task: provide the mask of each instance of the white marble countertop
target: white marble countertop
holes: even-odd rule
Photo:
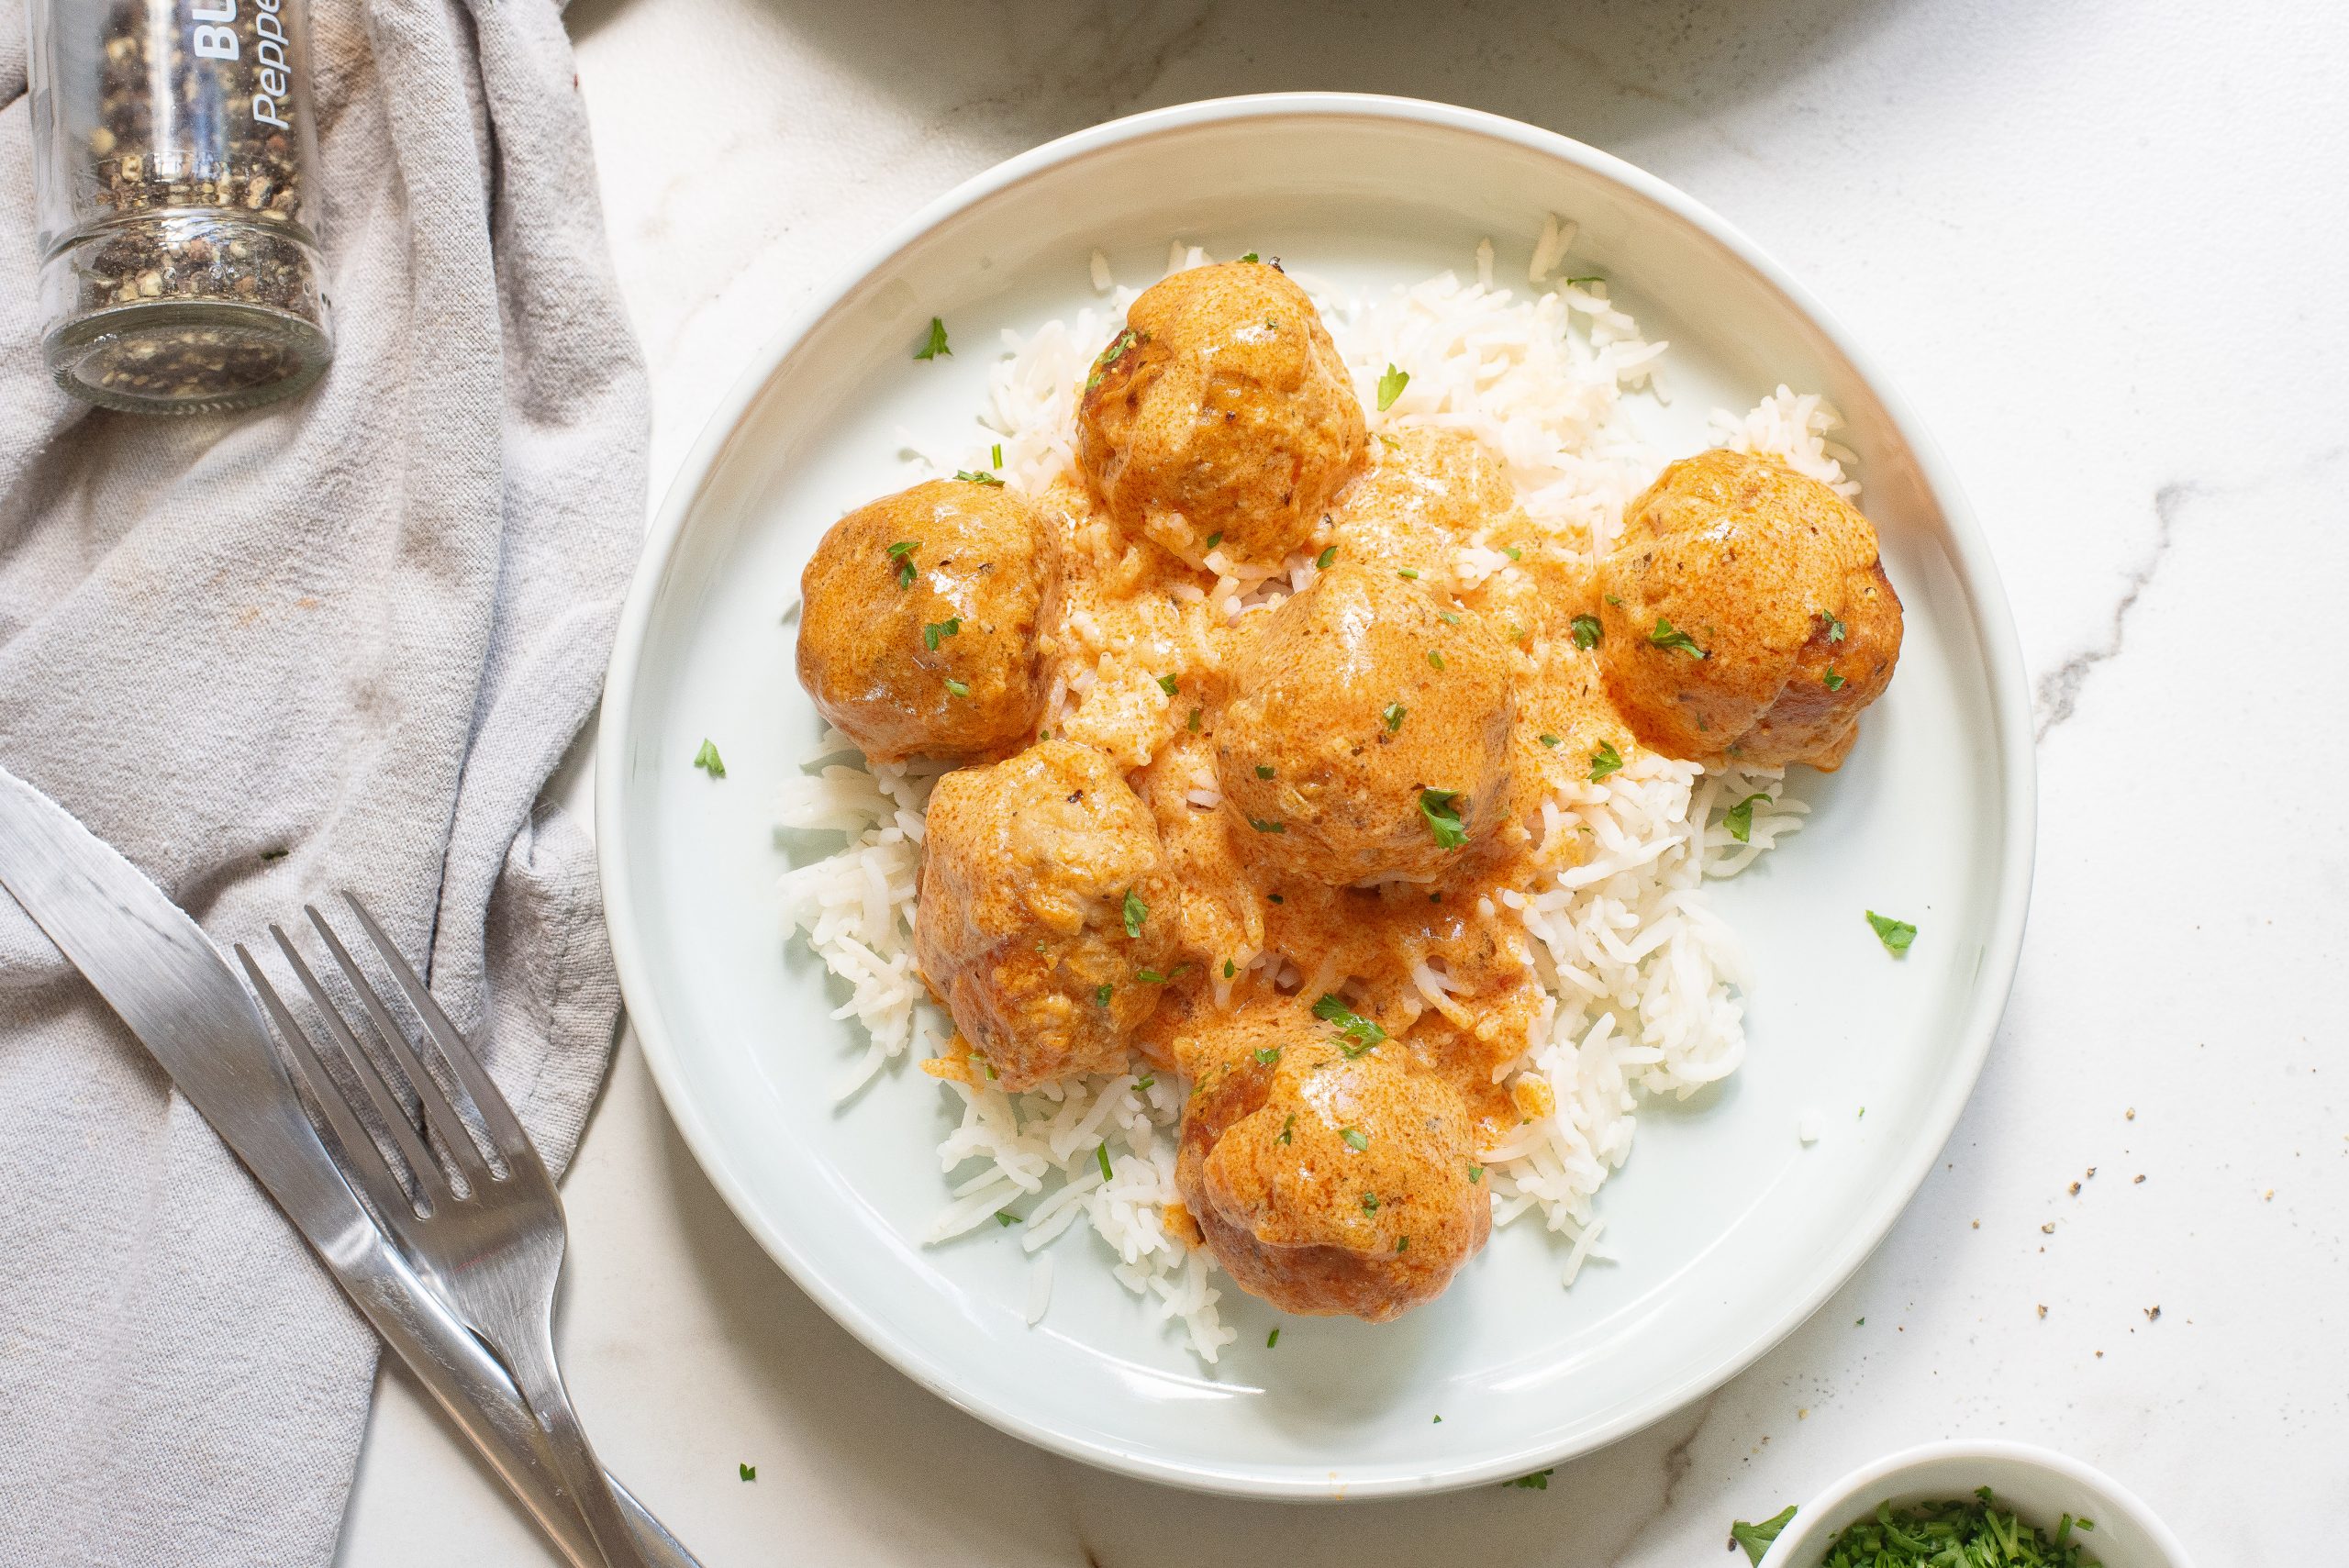
[[[2005,1025],[1964,1122],[1888,1241],[1810,1323],[1709,1400],[1526,1490],[1327,1508],[1203,1500],[1048,1458],[949,1408],[872,1356],[808,1302],[735,1222],[684,1148],[629,1042],[566,1187],[574,1243],[564,1343],[576,1397],[607,1462],[715,1568],[748,1563],[1341,1564],[1431,1560],[1554,1564],[1719,1562],[1730,1518],[1761,1517],[1893,1447],[1960,1433],[2032,1439],[2073,1451],[2156,1501],[2206,1568],[2295,1563],[2349,1531],[2349,1072],[2339,985],[2349,959],[2349,810],[2322,783],[2349,761],[2349,712],[2333,670],[2349,575],[2349,427],[2337,389],[2349,359],[2349,16],[2335,8],[2003,0],[1611,0],[1605,4],[1226,5],[1208,0],[578,0],[570,7],[618,270],[653,370],[655,494],[756,345],[878,230],[968,174],[1054,135],[1136,109],[1232,92],[1341,87],[1453,100],[1549,126],[1638,162],[1720,210],[1807,280],[1900,384],[1963,475],[1998,555],[2040,696],[2043,820],[2031,929]],[[348,1568],[527,1564],[556,1561],[400,1376],[385,1377],[340,1553]]]

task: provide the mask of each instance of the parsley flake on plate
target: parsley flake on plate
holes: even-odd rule
[[[1250,817],[1249,821],[1252,828],[1260,833],[1285,834],[1286,829],[1284,823]]]
[[[1459,791],[1427,788],[1420,792],[1419,802],[1422,814],[1439,847],[1449,850],[1463,848],[1468,840],[1459,806],[1463,795]]]
[[[1797,1512],[1796,1506],[1789,1505],[1776,1515],[1757,1523],[1733,1521],[1731,1531],[1731,1543],[1744,1549],[1751,1563],[1758,1563],[1787,1523],[1791,1522]]]
[[[1840,690],[1845,684],[1845,678],[1830,667],[1823,678],[1823,684],[1828,691],[1832,692]]]
[[[1275,777],[1275,769],[1270,765],[1257,764],[1254,769],[1256,777],[1263,780],[1270,780]]]
[[[1097,1161],[1104,1181],[1112,1179],[1113,1173],[1105,1140],[1097,1146]]]
[[[961,629],[960,617],[951,617],[945,621],[937,623],[929,623],[924,626],[922,634],[924,642],[929,650],[935,651],[943,639],[958,635]]]
[[[1420,574],[1416,569],[1397,569],[1397,576],[1406,581],[1417,581]]]
[[[1561,738],[1553,734],[1544,732],[1537,736],[1539,742],[1548,748],[1554,748],[1562,743]]]
[[[756,1466],[747,1463],[738,1463],[738,1473],[740,1482],[753,1482],[756,1478]]]
[[[1177,676],[1170,673],[1157,677],[1157,684],[1162,691],[1170,696],[1177,694],[1179,690],[1179,681]]]
[[[970,695],[970,687],[964,683],[951,676],[945,678],[943,684],[950,695],[960,698],[967,698]]]
[[[1376,394],[1376,406],[1379,412],[1386,412],[1397,400],[1410,381],[1408,373],[1402,371],[1390,362],[1377,384]]]
[[[1427,661],[1431,667],[1440,672],[1443,671],[1446,667],[1445,662],[1440,651],[1431,649],[1427,651]]]
[[[1097,1005],[1105,1008],[1110,1005],[1113,990],[1112,984],[1104,984],[1096,988],[1095,998]]]
[[[1602,638],[1602,625],[1597,617],[1586,614],[1575,617],[1571,623],[1572,639],[1578,649],[1588,650],[1598,645]]]
[[[1277,1327],[1274,1327],[1269,1332],[1265,1343],[1267,1349],[1272,1349],[1276,1347],[1282,1330]]]
[[[1139,938],[1149,913],[1149,906],[1140,898],[1135,891],[1130,888],[1124,894],[1121,911],[1124,928],[1130,938]]]
[[[1317,557],[1315,562],[1317,571],[1327,571],[1334,560],[1338,549],[1332,545],[1324,549]]]
[[[1268,1067],[1277,1065],[1282,1056],[1282,1050],[1277,1047],[1259,1047],[1251,1053],[1258,1063]]]
[[[1350,1127],[1341,1129],[1341,1139],[1349,1148],[1358,1152],[1366,1151],[1368,1145],[1368,1137],[1358,1129]]]
[[[1219,547],[1224,537],[1223,531],[1218,531],[1208,535],[1205,542],[1206,550],[1212,550]]]
[[[1750,842],[1753,809],[1756,804],[1767,802],[1770,798],[1765,792],[1757,792],[1745,797],[1729,808],[1723,818],[1723,825],[1736,842],[1742,843]]]
[[[1914,925],[1880,915],[1870,909],[1865,913],[1868,922],[1887,951],[1897,955],[1904,954],[1909,948],[1918,932]]]
[[[1389,733],[1398,732],[1408,711],[1403,705],[1394,702],[1382,710],[1382,717]]]
[[[994,487],[1004,487],[1005,482],[995,473],[984,471],[976,472],[959,470],[953,474],[956,481]]]
[[[896,573],[900,588],[910,587],[916,579],[917,570],[912,560],[912,554],[920,548],[920,540],[900,540],[888,546],[885,554],[896,562]]]
[[[1323,994],[1310,1009],[1316,1018],[1337,1026],[1342,1038],[1353,1041],[1352,1047],[1341,1045],[1341,1052],[1351,1059],[1382,1043],[1389,1038],[1386,1030],[1373,1019],[1355,1014],[1336,994]]]
[[[702,769],[713,779],[726,777],[726,770],[718,752],[713,741],[706,738],[692,761],[692,765]]]
[[[1282,1131],[1277,1137],[1275,1141],[1285,1146],[1292,1143],[1293,1137],[1297,1118],[1295,1113],[1290,1113],[1286,1119]]]
[[[930,319],[927,339],[923,347],[912,356],[918,361],[932,361],[941,355],[952,356],[946,331],[941,318],[934,317]]]
[[[1623,767],[1623,759],[1611,741],[1602,740],[1590,756],[1589,782],[1598,783]]]
[[[1709,657],[1709,651],[1701,647],[1686,632],[1674,628],[1667,618],[1659,615],[1654,628],[1648,634],[1649,642],[1659,649],[1684,653],[1692,658],[1701,660]]]
[[[1549,1479],[1555,1467],[1551,1467],[1500,1484],[1505,1487],[1546,1491]]]

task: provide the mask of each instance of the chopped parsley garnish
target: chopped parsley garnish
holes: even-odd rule
[[[1472,1184],[1479,1183],[1484,1173],[1484,1166],[1477,1164],[1472,1164],[1468,1171],[1468,1178]]]
[[[1097,1162],[1102,1176],[1105,1181],[1112,1179],[1112,1167],[1105,1141],[1097,1146]]]
[[[1395,1249],[1397,1252],[1407,1251],[1409,1243],[1409,1239],[1408,1235],[1397,1237]]]
[[[1254,769],[1255,775],[1260,779],[1270,780],[1275,777],[1275,769],[1268,765],[1257,764]]]
[[[1429,788],[1421,790],[1419,797],[1420,809],[1439,847],[1449,850],[1464,847],[1468,839],[1460,812],[1461,792]]]
[[[1603,628],[1598,617],[1588,615],[1577,615],[1571,622],[1572,639],[1578,649],[1588,650],[1597,647],[1602,639]]]
[[[1905,953],[1909,948],[1917,933],[1917,928],[1911,924],[1879,915],[1871,910],[1865,912],[1867,920],[1887,950],[1896,955]]]
[[[1744,1549],[1751,1563],[1758,1563],[1783,1529],[1797,1514],[1796,1506],[1789,1505],[1776,1515],[1757,1523],[1736,1521],[1731,1525],[1731,1537],[1732,1543]]]
[[[1829,692],[1839,691],[1845,684],[1845,678],[1830,667],[1823,678],[1823,684]]]
[[[1205,542],[1206,549],[1211,550],[1217,548],[1224,538],[1224,534],[1220,530],[1208,535]]]
[[[1589,778],[1592,783],[1598,782],[1623,767],[1623,759],[1611,741],[1602,740],[1591,755]]]
[[[996,443],[991,446],[991,459],[990,465],[992,469],[1000,470],[1003,466],[1003,449],[1000,443]]]
[[[1515,546],[1503,546],[1502,552],[1512,562],[1520,562],[1522,558],[1521,549]]]
[[[1018,1222],[1018,1217],[1008,1211],[997,1211],[994,1217],[1001,1228],[1008,1228]]]
[[[1417,581],[1420,574],[1416,569],[1397,569],[1397,575],[1405,581]]]
[[[1821,612],[1827,625],[1828,640],[1831,643],[1843,640],[1846,635],[1846,628],[1843,623],[1831,612]]]
[[[1379,1200],[1375,1193],[1366,1193],[1362,1195],[1361,1205],[1365,1215],[1375,1214],[1379,1207]]]
[[[1352,1059],[1382,1043],[1390,1037],[1375,1020],[1360,1016],[1346,1006],[1342,999],[1334,994],[1324,994],[1313,1006],[1311,1010],[1315,1017],[1338,1027],[1341,1038],[1353,1041],[1352,1046],[1341,1045],[1341,1053]]]
[[[960,617],[951,617],[945,621],[937,623],[929,623],[924,626],[922,634],[924,642],[929,650],[935,651],[943,639],[958,635],[961,629]]]
[[[920,540],[901,540],[887,546],[886,554],[896,562],[897,580],[901,588],[909,588],[917,578],[917,570],[911,558],[914,551],[920,548]]]
[[[1548,748],[1554,748],[1562,743],[1561,738],[1553,734],[1543,732],[1537,737],[1540,743]]]
[[[1143,968],[1136,971],[1136,979],[1144,984],[1158,984],[1166,983],[1172,976],[1168,973],[1151,968]]]
[[[1201,729],[1202,709],[1194,708],[1190,711],[1186,723],[1186,727],[1190,731],[1197,732]]]
[[[1334,560],[1337,550],[1335,546],[1331,545],[1324,549],[1316,558],[1315,564],[1318,571],[1327,571]]]
[[[1445,662],[1440,651],[1431,649],[1427,651],[1427,661],[1431,667],[1440,672],[1445,670]]]
[[[1607,280],[1601,275],[1588,275],[1586,276],[1572,277],[1564,280],[1569,286],[1580,286],[1594,284],[1603,284]]]
[[[1758,792],[1749,795],[1730,807],[1723,818],[1723,824],[1734,840],[1740,843],[1750,842],[1753,809],[1756,804],[1767,802],[1770,798],[1765,792]]]
[[[1286,834],[1286,824],[1278,822],[1270,822],[1250,817],[1249,821],[1252,828],[1260,833]]]
[[[1654,628],[1648,634],[1649,643],[1657,648],[1684,653],[1692,658],[1701,660],[1709,657],[1709,651],[1698,645],[1687,633],[1675,628],[1665,617],[1659,616]]]
[[[1920,1503],[1896,1509],[1887,1499],[1876,1511],[1846,1527],[1829,1543],[1820,1568],[1939,1568],[1943,1564],[1996,1564],[1999,1568],[2093,1568],[2072,1531],[2094,1529],[2091,1521],[2064,1513],[2052,1537],[2009,1511],[2001,1511],[1989,1487],[1977,1487],[1972,1498]],[[1794,1511],[1791,1507],[1759,1526],[1733,1526],[1732,1538],[1755,1562]]]
[[[1399,731],[1408,710],[1403,705],[1394,702],[1382,710],[1382,717],[1387,730],[1391,733]]]
[[[1097,1005],[1105,1008],[1109,1006],[1114,988],[1108,984],[1104,984],[1096,988],[1095,998]]]
[[[1461,617],[1455,612],[1449,610],[1441,610],[1438,617],[1446,624],[1456,627],[1461,624]]]
[[[1262,1047],[1254,1050],[1252,1054],[1258,1063],[1269,1067],[1278,1063],[1282,1056],[1282,1050],[1277,1047]]]
[[[757,1472],[754,1465],[738,1462],[738,1472],[740,1482],[751,1482],[755,1480]]]
[[[931,361],[941,355],[952,356],[946,330],[941,317],[933,317],[930,320],[926,343],[912,356],[918,361]]]
[[[1402,371],[1390,362],[1377,384],[1376,394],[1377,411],[1384,412],[1390,408],[1408,384],[1410,378],[1408,373]]]
[[[1550,1475],[1553,1473],[1554,1466],[1502,1483],[1503,1487],[1546,1491]]]
[[[1154,1075],[1147,1075],[1136,1081],[1132,1086],[1135,1091],[1140,1092],[1147,1091],[1154,1085]]]
[[[1174,674],[1164,674],[1157,678],[1157,684],[1162,691],[1170,696],[1177,694],[1179,690],[1179,680]]]
[[[1277,1326],[1269,1330],[1265,1345],[1268,1350],[1276,1347],[1280,1336],[1281,1330]]]
[[[1130,328],[1126,328],[1097,359],[1085,384],[1086,390],[1090,391],[1100,384],[1105,371],[1112,365],[1134,344],[1141,340],[1140,335]]]
[[[1003,487],[1006,482],[992,473],[957,470],[954,477],[957,481],[995,487]]]
[[[1292,1144],[1297,1118],[1296,1113],[1290,1113],[1286,1118],[1282,1129],[1275,1141],[1284,1146]]]
[[[1149,913],[1149,907],[1131,888],[1124,894],[1121,911],[1124,928],[1130,938],[1139,938]]]
[[[1223,976],[1227,979],[1233,978],[1236,973],[1236,966],[1233,961],[1227,959],[1223,965]]]
[[[726,777],[726,770],[719,754],[713,741],[706,738],[692,761],[692,765],[702,769],[713,779]]]
[[[970,696],[970,688],[966,684],[955,678],[950,676],[945,678],[943,683],[947,691],[951,695],[960,698]]]
[[[1243,254],[1239,260],[1243,262],[1257,262],[1260,259],[1258,252],[1252,250]]]
[[[1367,1151],[1368,1137],[1357,1129],[1350,1127],[1341,1129],[1341,1139],[1348,1147],[1358,1152]]]

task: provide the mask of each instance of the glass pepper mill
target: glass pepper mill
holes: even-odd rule
[[[29,0],[29,71],[45,359],[61,387],[97,405],[132,412],[186,414],[249,407],[304,390],[327,368],[333,348],[319,242],[322,195],[310,95],[305,0]]]

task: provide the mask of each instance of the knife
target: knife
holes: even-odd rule
[[[253,998],[199,928],[138,869],[43,794],[0,767],[0,883],[90,981],[272,1197],[351,1298],[573,1562],[596,1566],[604,1561],[540,1446],[537,1428],[505,1373],[402,1258],[351,1190],[304,1112]],[[662,1568],[699,1568],[695,1559],[616,1481],[615,1492],[648,1560]]]

